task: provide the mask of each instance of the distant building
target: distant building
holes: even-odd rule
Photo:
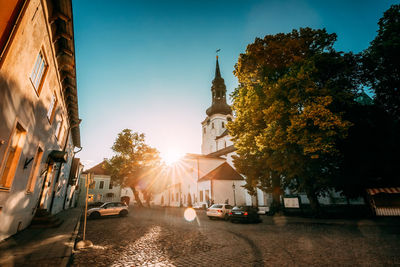
[[[111,181],[111,177],[103,167],[104,162],[102,162],[88,170],[86,170],[81,174],[80,179],[80,188],[79,205],[81,206],[85,205],[86,189],[86,178],[89,173],[93,174],[93,182],[89,185],[88,198],[88,202],[106,202],[121,201],[121,187],[115,184]]]
[[[70,204],[74,189],[70,174],[75,155],[74,148],[81,148],[77,99],[74,38],[71,0],[32,0],[28,1],[18,0],[14,1],[2,1],[0,11],[0,163],[0,240],[12,235],[28,226],[38,208],[53,214],[58,212]],[[73,172],[78,173],[76,168]]]

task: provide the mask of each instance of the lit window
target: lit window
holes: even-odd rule
[[[52,123],[54,116],[57,104],[57,98],[54,92],[49,106],[49,108],[47,113],[47,117],[50,123]]]
[[[26,132],[19,123],[15,129],[10,142],[5,159],[5,164],[2,170],[2,173],[0,181],[0,187],[5,188],[10,188],[12,184],[15,174],[25,140]]]
[[[103,189],[104,185],[104,181],[100,181],[99,188],[99,189]]]
[[[43,78],[47,68],[47,64],[46,63],[45,58],[42,52],[39,52],[39,53],[35,62],[35,63],[34,67],[30,76],[30,78],[35,89],[38,95],[40,94],[42,82]]]
[[[38,147],[34,160],[32,167],[31,173],[28,181],[27,188],[27,192],[34,192],[35,187],[39,169],[40,169],[40,164],[43,153],[43,150],[39,147]]]

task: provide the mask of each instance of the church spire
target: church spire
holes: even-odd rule
[[[226,115],[232,113],[230,106],[226,103],[226,87],[224,81],[224,80],[221,75],[220,70],[218,59],[218,54],[216,57],[216,63],[215,76],[213,82],[212,80],[212,85],[211,89],[212,93],[212,105],[206,111],[207,115],[210,116],[217,113]]]
[[[215,77],[220,77],[221,79],[220,67],[219,69],[218,55],[216,57],[216,64]]]

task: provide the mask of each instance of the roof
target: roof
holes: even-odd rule
[[[392,187],[388,188],[374,188],[366,189],[367,191],[371,196],[376,194],[380,193],[399,194],[400,192],[400,187]]]
[[[218,156],[207,154],[209,155],[198,154],[186,153],[184,157],[185,158],[200,158],[213,159],[217,159],[226,160],[223,158]]]
[[[104,166],[105,161],[102,161],[102,162],[91,168],[87,170],[86,170],[83,172],[84,174],[91,173],[99,175],[109,175],[109,173],[104,169],[103,164]]]
[[[57,65],[63,91],[63,97],[65,101],[67,109],[69,122],[73,143],[75,147],[81,147],[80,132],[79,124],[81,120],[79,118],[77,89],[76,72],[75,52],[74,31],[73,23],[72,0],[53,0],[48,2],[49,22],[51,24],[52,34],[51,32],[52,39],[57,56]]]
[[[209,180],[243,180],[243,177],[230,165],[226,162],[225,162],[198,180],[198,182]]]
[[[216,140],[228,135],[229,135],[228,129],[224,129],[226,130],[220,135],[215,138]]]
[[[223,155],[226,155],[237,150],[236,149],[232,144],[231,146],[229,146],[225,148],[219,150],[208,154],[205,156],[214,157],[219,157]]]

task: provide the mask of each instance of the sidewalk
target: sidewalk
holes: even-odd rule
[[[60,226],[55,228],[33,229],[29,227],[28,228],[1,242],[0,243],[0,266],[67,266],[71,256],[80,220],[81,208],[73,208],[59,213],[60,214],[54,215],[64,221]]]

